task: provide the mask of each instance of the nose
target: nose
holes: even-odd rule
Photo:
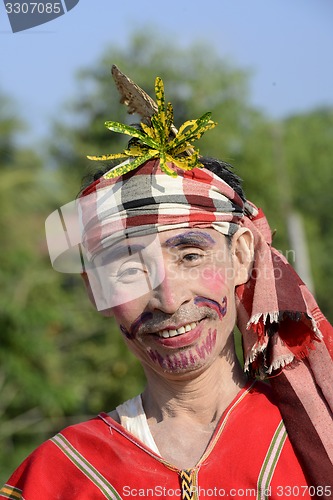
[[[184,304],[190,302],[191,298],[191,291],[188,283],[184,281],[176,270],[169,266],[164,265],[164,279],[152,292],[152,296],[150,302],[150,306],[152,310],[156,310],[156,309],[168,314],[173,314]]]

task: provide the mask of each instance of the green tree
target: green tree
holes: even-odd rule
[[[333,321],[333,272],[331,262],[331,257],[333,250],[333,215],[331,210],[333,177],[332,161],[333,153],[333,109],[325,108],[312,111],[305,114],[293,116],[286,119],[283,125],[283,132],[282,145],[284,152],[292,196],[295,207],[303,217],[304,225],[310,252],[312,272],[315,286],[316,298],[326,315]]]
[[[0,223],[1,237],[0,244],[1,254],[0,279],[4,292],[0,298],[0,334],[1,342],[0,359],[0,388],[1,392],[0,415],[0,441],[1,445],[0,470],[5,480],[5,472],[10,469],[11,464],[17,464],[17,457],[25,454],[26,450],[24,441],[17,437],[31,428],[34,424],[43,421],[48,414],[61,415],[69,401],[69,394],[62,390],[59,377],[56,373],[61,374],[61,358],[57,356],[57,351],[48,330],[52,311],[48,306],[48,301],[53,300],[52,279],[46,268],[46,251],[43,232],[44,207],[48,204],[48,197],[43,180],[43,172],[41,160],[33,151],[17,146],[17,134],[23,127],[21,121],[15,117],[13,104],[4,96],[0,97],[0,129],[1,145]]]

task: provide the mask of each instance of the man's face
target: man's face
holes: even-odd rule
[[[143,248],[146,237],[134,237],[117,244],[116,254],[123,255],[117,264],[117,286],[124,302],[114,307],[112,311],[130,349],[142,363],[144,367],[171,376],[202,370],[218,359],[235,324],[235,300],[234,295],[235,285],[238,284],[232,248],[226,237],[213,229],[176,229],[163,232],[158,235],[159,251],[152,246],[144,258],[138,249]],[[141,287],[144,292],[140,294],[136,293]],[[128,248],[124,253],[122,246]]]

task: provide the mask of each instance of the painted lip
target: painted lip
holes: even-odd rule
[[[175,349],[188,346],[194,343],[198,339],[200,338],[202,331],[204,327],[204,322],[205,318],[200,320],[197,326],[193,329],[188,332],[172,337],[166,338],[161,337],[157,335],[153,335],[154,343],[155,341],[158,345],[162,345],[171,349]]]

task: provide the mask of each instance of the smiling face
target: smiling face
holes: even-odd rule
[[[112,312],[116,319],[130,349],[142,363],[146,371],[153,370],[167,376],[177,376],[200,371],[220,359],[220,355],[234,327],[236,319],[234,290],[236,285],[246,280],[248,263],[248,259],[244,259],[241,241],[245,237],[242,231],[234,236],[230,246],[226,237],[213,229],[176,229],[163,232],[158,235],[159,247],[148,245],[145,253],[144,241],[146,237],[133,237],[118,245],[111,251],[120,258],[113,260],[112,280],[113,292],[122,297],[122,303],[112,308]],[[243,247],[248,250],[248,244]]]

